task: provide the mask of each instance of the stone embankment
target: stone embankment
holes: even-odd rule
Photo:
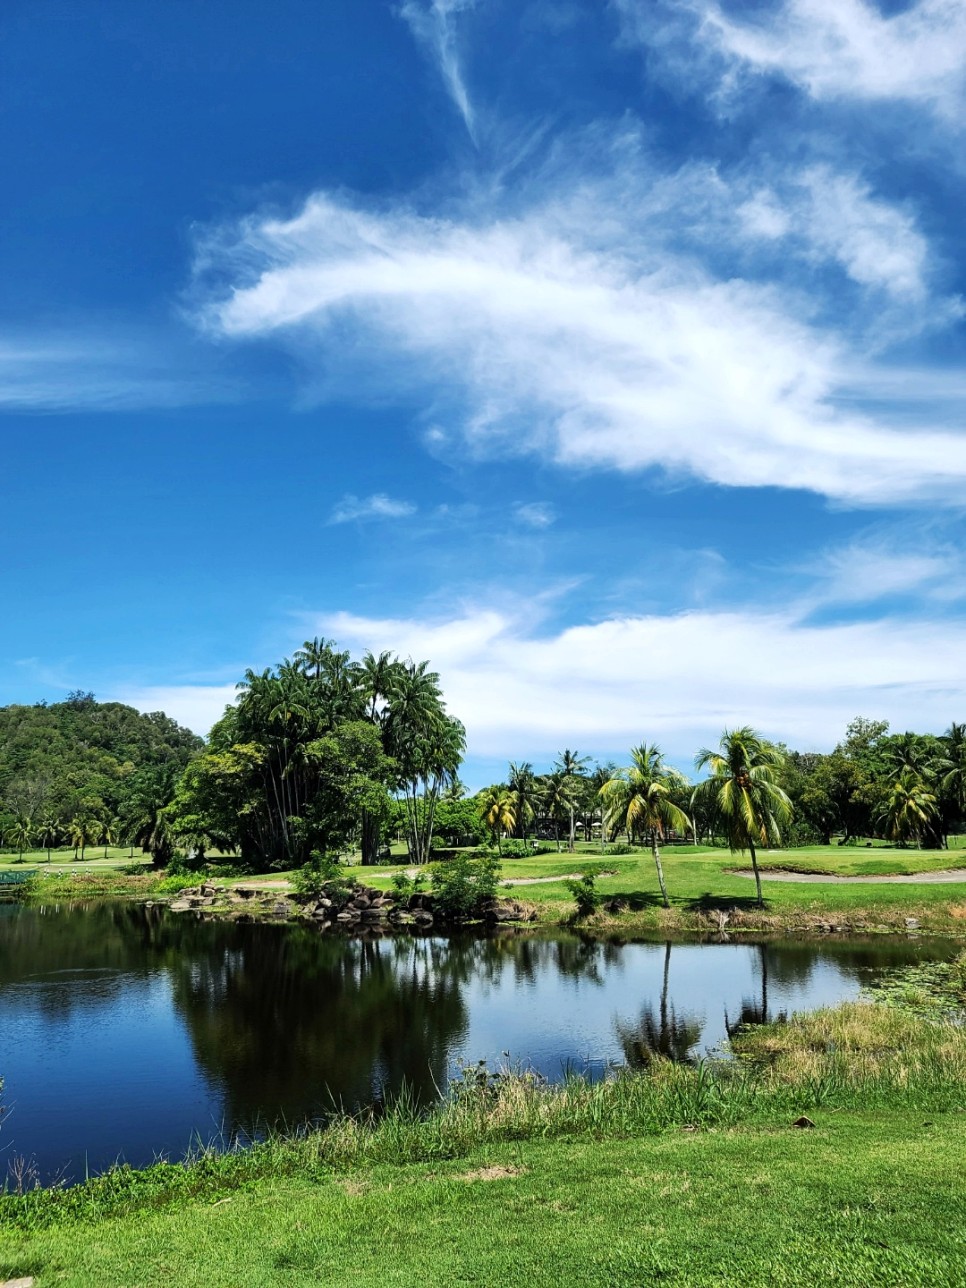
[[[322,929],[341,929],[347,931],[421,931],[452,924],[453,919],[445,916],[430,894],[417,893],[398,899],[393,894],[362,886],[300,901],[276,889],[254,885],[221,886],[205,883],[182,891],[170,904],[171,911],[246,922],[261,921],[298,921],[311,923]],[[472,920],[491,924],[534,921],[537,915],[533,909],[513,899],[492,899],[484,902]]]

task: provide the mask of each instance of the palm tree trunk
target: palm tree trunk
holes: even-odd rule
[[[669,908],[670,904],[664,876],[662,863],[660,855],[657,832],[655,830],[652,834],[652,852],[657,872],[660,887],[665,907]]]
[[[755,847],[753,842],[749,842],[756,885],[758,905],[763,908],[764,905],[760,873],[758,866]]]

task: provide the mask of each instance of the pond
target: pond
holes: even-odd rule
[[[130,903],[30,908],[0,902],[0,1106],[0,1178],[26,1158],[42,1182],[79,1179],[120,1159],[141,1166],[160,1156],[180,1158],[190,1147],[319,1119],[334,1108],[376,1104],[406,1084],[425,1102],[434,1098],[463,1063],[512,1061],[556,1080],[572,1069],[597,1077],[622,1064],[642,1065],[654,1051],[692,1061],[720,1045],[734,1025],[852,998],[884,968],[953,954],[953,945],[922,940],[615,944],[562,933],[365,939],[336,938],[309,927],[204,921]]]

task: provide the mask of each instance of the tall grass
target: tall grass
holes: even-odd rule
[[[597,1083],[575,1076],[554,1087],[528,1073],[476,1071],[455,1083],[440,1104],[425,1112],[405,1092],[387,1111],[337,1115],[327,1126],[226,1151],[200,1150],[182,1164],[158,1163],[140,1172],[124,1165],[75,1187],[0,1194],[0,1222],[27,1228],[169,1205],[199,1197],[215,1198],[259,1180],[288,1175],[316,1177],[374,1165],[458,1158],[487,1143],[575,1136],[603,1139],[661,1133],[676,1128],[713,1129],[755,1122],[782,1122],[817,1109],[863,1109],[883,1107],[939,1112],[966,1108],[966,1030],[947,1022],[934,1022],[873,1003],[851,1003],[748,1031],[733,1042],[736,1059],[684,1066],[657,1059],[646,1072],[623,1072]]]

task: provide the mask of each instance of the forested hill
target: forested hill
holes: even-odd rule
[[[176,778],[203,746],[202,740],[162,713],[143,714],[121,703],[98,703],[90,693],[74,692],[61,704],[0,707],[0,814],[31,817],[35,822],[43,817],[65,823],[79,814],[97,816],[105,822],[125,814],[125,807],[154,780]]]

